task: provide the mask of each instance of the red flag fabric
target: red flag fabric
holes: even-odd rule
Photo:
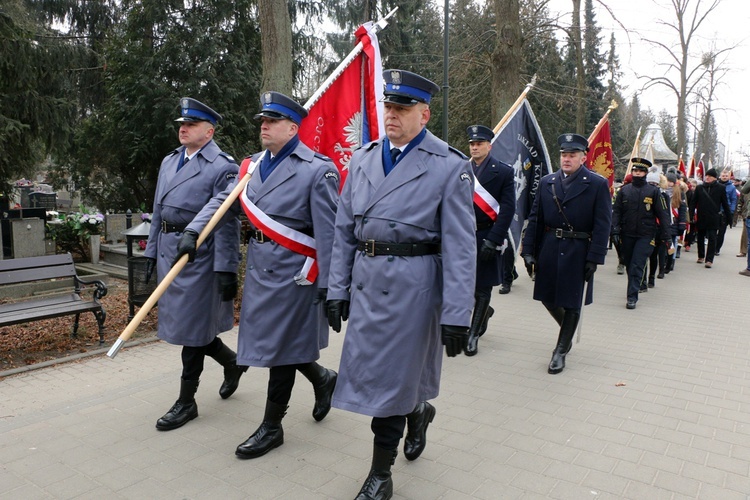
[[[331,158],[339,169],[342,189],[348,172],[348,164],[355,149],[384,135],[382,94],[383,88],[382,65],[377,37],[372,23],[368,22],[358,28],[355,34],[358,43],[362,42],[362,50],[333,82],[317,101],[308,109],[308,117],[303,120],[299,130],[300,140],[312,149]]]
[[[604,123],[596,134],[589,137],[589,151],[587,155],[587,167],[591,170],[605,177],[608,181],[611,195],[613,194],[614,175],[613,154],[611,140],[610,123],[608,117],[604,117]]]
[[[694,178],[695,173],[696,169],[695,160],[694,156],[691,157],[690,165],[688,173],[688,178]]]
[[[679,161],[678,168],[681,173],[686,177],[688,177],[684,161],[683,162],[682,156],[680,156]]]
[[[694,177],[699,180],[702,181],[704,178],[704,164],[702,160],[703,159],[700,159],[697,166]]]

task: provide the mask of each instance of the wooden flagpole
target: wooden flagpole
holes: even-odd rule
[[[351,63],[363,50],[363,43],[360,41],[329,76],[320,86],[304,105],[305,109],[309,109],[314,105],[333,83],[346,69]],[[395,14],[398,9],[398,5],[375,24],[374,29],[375,33],[383,30],[388,24],[387,20]]]
[[[532,78],[531,82],[526,85],[523,91],[496,126],[494,128],[492,133],[496,135],[509,119],[525,98],[529,91],[535,86],[537,75],[535,74]]]
[[[640,144],[640,138],[641,130],[640,126],[637,135],[636,140],[628,162],[628,165],[626,170],[625,177],[631,173],[632,169],[632,158],[639,154]]]
[[[135,330],[154,306],[155,306],[159,299],[188,262],[188,255],[183,255],[173,266],[168,273],[139,310],[123,331],[107,353],[107,357],[114,358],[125,342],[131,337]],[[196,248],[202,244],[225,214],[244,189],[251,177],[250,173],[247,173],[238,183],[214,214],[201,232],[198,238]]]
[[[596,136],[604,125],[607,120],[609,116],[610,112],[618,107],[618,103],[613,99],[610,105],[603,116],[597,124],[588,139],[589,143],[590,143],[592,139]]]

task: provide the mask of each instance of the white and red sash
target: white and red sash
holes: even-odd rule
[[[294,252],[305,256],[306,260],[301,270],[294,278],[295,282],[302,286],[314,284],[318,274],[318,267],[316,257],[316,242],[312,237],[286,226],[271,218],[255,205],[247,196],[247,188],[240,195],[240,203],[250,222],[266,236],[278,244]],[[248,158],[245,158],[240,166],[239,179],[243,178],[246,172],[253,173],[257,165]],[[263,152],[260,158],[266,153]]]
[[[493,222],[497,220],[497,217],[500,210],[500,204],[481,184],[475,176],[474,179],[474,188],[473,201]]]

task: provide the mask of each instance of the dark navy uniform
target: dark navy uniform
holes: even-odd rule
[[[633,182],[622,187],[617,194],[613,207],[612,232],[613,237],[620,242],[621,256],[628,273],[627,298],[627,308],[634,309],[644,276],[644,270],[648,259],[654,249],[657,232],[661,233],[660,238],[663,242],[669,240],[668,233],[670,214],[659,187],[648,184],[645,177],[633,176]],[[647,171],[651,164],[647,159],[632,158],[632,171]],[[657,218],[666,223],[657,225]]]
[[[514,250],[507,242],[508,231],[514,215],[515,207],[514,173],[513,168],[488,154],[479,166],[471,160],[472,169],[476,179],[482,187],[499,205],[499,210],[494,220],[474,202],[474,210],[477,223],[476,242],[478,251],[475,296],[475,304],[469,338],[465,352],[469,357],[478,353],[478,340],[486,331],[489,318],[493,316],[494,310],[490,305],[492,287],[501,284],[504,265],[506,255],[514,255]],[[466,128],[470,143],[484,142],[489,146],[494,136],[492,129],[481,125],[474,125]]]
[[[561,327],[558,341],[548,372],[559,373],[564,367],[565,356],[572,346],[572,338],[579,320],[586,276],[589,281],[585,303],[590,304],[593,299],[593,275],[597,265],[603,264],[607,251],[611,220],[611,201],[607,180],[582,165],[566,177],[561,169],[542,178],[534,202],[522,243],[522,254],[529,268],[536,267],[536,276],[534,288],[534,299],[542,302]],[[588,146],[587,139],[575,134],[565,134],[558,139],[561,149],[561,157],[567,153],[584,153],[579,159],[583,163]]]

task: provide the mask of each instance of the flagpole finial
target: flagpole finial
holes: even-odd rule
[[[619,105],[618,104],[616,100],[612,99],[610,106],[608,107],[608,111],[611,110],[617,109]]]

